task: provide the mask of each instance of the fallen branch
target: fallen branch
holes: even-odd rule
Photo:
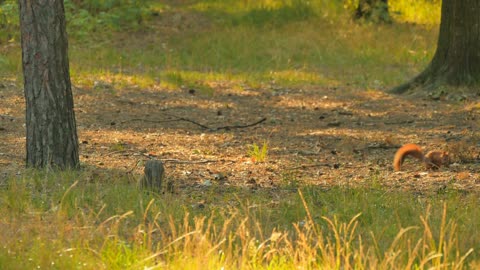
[[[165,163],[170,162],[168,163],[188,164],[196,164],[209,163],[218,162],[218,160],[201,160],[191,161],[187,160],[171,159],[163,159],[159,160]],[[153,157],[157,157],[157,155],[154,155],[154,156],[144,153],[129,149],[123,149],[125,150],[120,150],[107,153],[105,156],[109,156],[122,153],[131,153],[135,155],[136,154],[147,157],[147,158],[152,159]]]
[[[304,168],[315,167],[324,167],[322,166],[328,167],[332,167],[332,165],[325,163],[318,163],[314,164],[305,164],[298,166],[287,168],[287,170],[306,169]]]
[[[109,156],[121,153],[131,152],[132,153],[136,153],[136,151],[134,150],[128,149],[124,149],[122,150],[118,150],[110,152],[106,154],[105,155],[105,156]]]
[[[168,115],[177,119],[163,120],[154,120],[139,118],[134,118],[120,122],[123,123],[134,121],[140,121],[154,123],[174,122],[179,121],[183,121],[191,123],[200,127],[207,130],[211,131],[228,130],[238,128],[246,128],[254,126],[259,124],[267,120],[265,117],[253,123],[244,125],[232,125],[216,127],[212,128],[208,126],[202,124],[190,119],[169,114]]]
[[[195,160],[191,161],[187,160],[169,159],[161,159],[161,161],[167,163],[167,162],[171,163],[182,164],[198,164],[209,163],[218,162],[218,160]]]
[[[181,117],[177,117],[177,121],[183,121],[191,123],[196,125],[204,129],[206,129],[211,130],[211,128],[209,127],[192,120],[185,118]]]
[[[337,169],[341,167],[348,168],[363,168],[368,166],[366,165],[357,166],[349,165],[345,165],[333,164],[333,165],[325,163],[316,163],[314,164],[305,164],[293,167],[287,168],[287,170],[306,169],[306,168],[319,167],[327,167]]]
[[[267,120],[268,119],[264,117],[258,121],[250,124],[244,125],[236,125],[228,126],[218,127],[212,130],[214,130],[214,131],[223,129],[228,130],[236,128],[246,128],[254,126],[259,124]]]
[[[401,147],[401,145],[397,145],[383,144],[380,144],[376,145],[369,145],[366,147],[362,149],[356,149],[354,150],[359,152],[366,149],[393,149]]]
[[[182,121],[179,119],[161,120],[154,120],[139,118],[133,118],[131,119],[125,120],[120,122],[121,124],[129,122],[139,121],[151,123],[160,123],[169,122],[173,122]]]

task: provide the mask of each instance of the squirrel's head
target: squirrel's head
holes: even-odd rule
[[[442,165],[447,166],[449,165],[450,161],[449,153],[445,151],[443,151],[440,155],[440,157]]]

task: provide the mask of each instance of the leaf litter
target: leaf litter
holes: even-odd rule
[[[190,89],[167,90],[130,88],[126,87],[100,92],[88,87],[74,87],[75,108],[79,138],[82,167],[92,170],[114,171],[120,174],[128,174],[138,180],[142,174],[144,162],[152,157],[165,162],[167,176],[177,188],[217,184],[252,188],[275,187],[291,181],[328,187],[335,186],[381,186],[385,188],[418,192],[441,192],[448,188],[465,191],[480,191],[480,167],[478,123],[479,113],[475,106],[465,106],[465,102],[439,101],[417,96],[394,96],[378,90],[359,90],[352,86],[324,87],[309,86],[278,91],[279,86],[239,90],[219,83],[212,93],[204,94],[198,93],[192,94]],[[0,101],[0,131],[3,139],[0,143],[0,169],[3,180],[24,169],[25,143],[24,103],[22,91],[13,84],[1,90],[3,97]],[[427,171],[416,161],[407,159],[402,172],[394,172],[392,166],[393,155],[399,146],[406,143],[417,143],[427,150],[444,149],[450,152],[453,158],[453,165],[436,171]],[[250,146],[268,144],[268,154],[262,163],[249,156]],[[213,127],[238,127],[217,129]]]

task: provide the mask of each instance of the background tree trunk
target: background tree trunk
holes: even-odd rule
[[[403,93],[410,89],[420,87],[428,90],[441,85],[460,86],[468,86],[480,83],[480,1],[476,0],[442,0],[441,20],[436,52],[432,60],[425,70],[412,80],[391,90],[394,93]]]
[[[69,70],[68,49],[63,0],[19,0],[22,53],[22,60],[24,76],[24,87],[26,103],[26,124],[27,166],[40,167],[50,166],[61,169],[79,166],[78,143]]]
[[[392,20],[389,13],[388,6],[388,0],[359,0],[358,6],[355,11],[355,19],[364,19],[377,22],[386,22],[390,23]]]
[[[144,176],[141,181],[140,183],[142,188],[147,189],[153,190],[154,191],[161,192],[163,180],[164,180],[165,170],[163,163],[159,160],[148,160],[145,165],[144,172]]]

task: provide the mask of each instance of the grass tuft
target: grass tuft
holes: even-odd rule
[[[249,148],[247,153],[253,162],[262,162],[266,161],[268,153],[268,144],[267,142],[263,142],[261,149],[260,146],[255,143],[252,144],[247,147]]]

